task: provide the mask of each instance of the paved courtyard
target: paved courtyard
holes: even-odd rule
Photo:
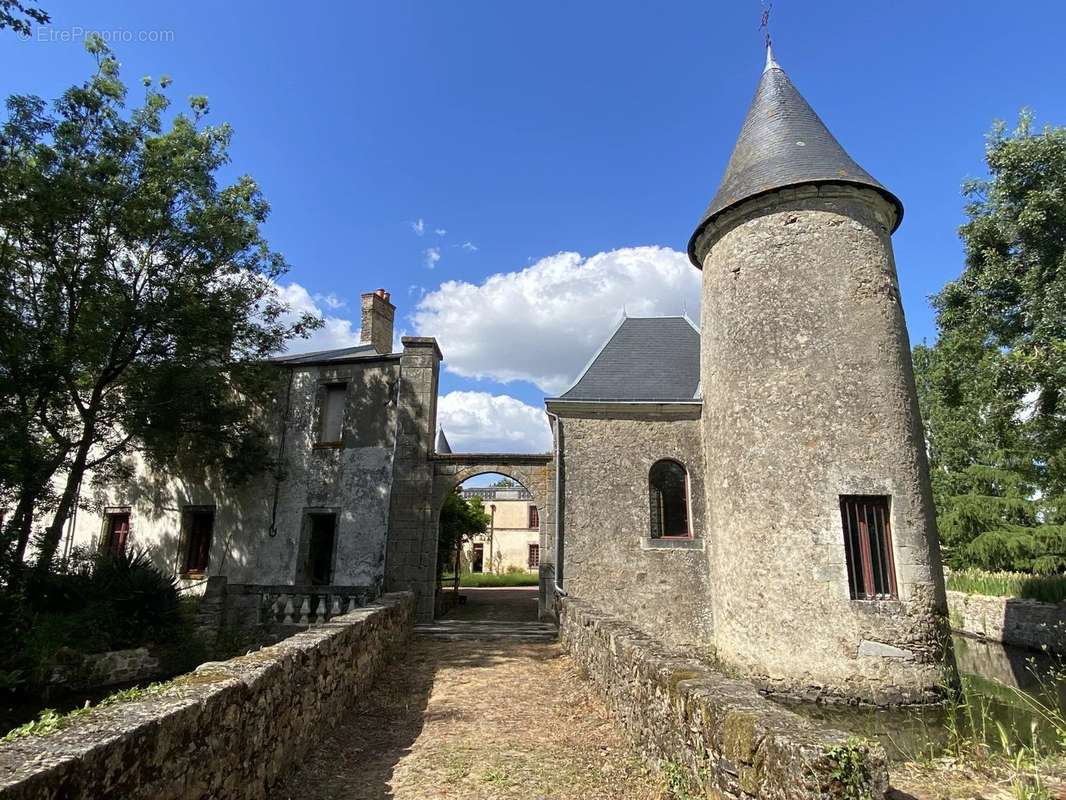
[[[274,800],[414,800],[491,798],[640,800],[666,797],[656,775],[648,771],[558,644],[536,635],[536,589],[464,589],[469,600],[443,620],[452,626],[443,636],[424,626],[369,698],[352,711],[346,721],[325,736],[296,773],[273,793]],[[473,636],[454,635],[463,624],[475,631]],[[520,632],[513,638],[502,638],[508,626]]]

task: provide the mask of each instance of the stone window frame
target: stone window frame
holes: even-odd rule
[[[330,574],[331,584],[336,577],[340,535],[341,508],[329,506],[309,506],[302,509],[300,533],[298,543],[295,574],[295,580],[298,585],[305,586],[311,586],[311,578],[308,561],[310,550],[312,527],[312,516],[334,516],[334,531],[330,564]]]
[[[879,603],[898,603],[900,599],[899,576],[896,564],[896,538],[893,533],[894,499],[892,493],[873,493],[859,492],[838,495],[841,540],[845,555],[845,569],[848,597],[851,602],[864,604]],[[860,554],[852,553],[848,542],[849,528],[844,516],[846,503],[853,503],[864,497],[867,502],[882,506],[883,539],[879,560],[888,582],[890,591],[882,594],[857,594],[853,586],[857,582],[873,582],[873,554],[871,550],[869,564],[860,546]],[[859,570],[864,574],[854,575],[855,569]]]
[[[126,535],[121,552],[126,553],[131,546],[134,530],[132,507],[125,504],[125,506],[105,506],[102,512],[102,522],[96,549],[100,553],[105,553],[109,551],[111,527],[111,517],[125,514],[128,518]]]
[[[682,536],[669,536],[663,535],[654,537],[649,534],[648,539],[661,542],[686,542],[695,539],[692,515],[692,503],[691,480],[690,472],[684,462],[676,458],[670,456],[656,459],[647,470],[647,483],[650,493],[651,487],[651,475],[656,466],[665,462],[677,465],[681,470],[684,476],[684,497],[686,534]],[[649,506],[649,528],[651,523]]]
[[[345,425],[348,420],[348,408],[350,397],[350,381],[346,379],[323,379],[319,381],[316,393],[315,432],[315,441],[313,447],[317,449],[333,449],[342,447],[345,433]],[[343,400],[339,423],[339,437],[335,440],[328,440],[324,439],[327,405],[330,389],[341,389],[343,393]]]
[[[210,551],[215,539],[215,526],[217,522],[217,504],[186,504],[181,507],[181,517],[178,556],[179,560],[178,571],[179,577],[187,579],[203,579],[207,577],[210,567]],[[203,570],[196,570],[190,571],[188,567],[189,555],[188,550],[190,543],[192,514],[210,511],[212,515],[212,529],[208,551],[208,561]]]

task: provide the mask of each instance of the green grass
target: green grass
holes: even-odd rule
[[[41,711],[38,718],[13,729],[1,738],[0,742],[9,742],[28,736],[48,735],[66,727],[95,709],[107,707],[121,703],[131,702],[156,694],[166,687],[167,683],[152,683],[145,687],[135,687],[117,691],[106,697],[94,706],[87,703],[83,706],[64,713],[48,708]]]
[[[499,587],[516,587],[537,586],[539,582],[539,577],[537,573],[518,572],[514,573],[495,574],[491,573],[464,573],[460,579],[460,586],[472,588]],[[446,575],[443,579],[443,585],[448,588],[451,584],[455,577]]]
[[[1052,603],[1066,601],[1066,575],[1037,576],[1024,573],[1004,572],[990,572],[974,569],[966,569],[950,573],[947,577],[947,588],[950,590],[974,594],[1032,599]]]

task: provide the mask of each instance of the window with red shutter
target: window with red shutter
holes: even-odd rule
[[[850,595],[854,599],[864,600],[895,599],[897,595],[896,581],[892,547],[890,517],[890,496],[849,495],[840,497],[840,503]]]

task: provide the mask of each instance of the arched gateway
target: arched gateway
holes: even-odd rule
[[[428,495],[405,494],[393,499],[391,528],[386,567],[387,590],[410,589],[416,593],[419,621],[427,621],[433,619],[438,526],[440,511],[446,497],[456,486],[479,474],[496,473],[512,478],[528,490],[539,510],[540,562],[540,583],[539,604],[542,617],[547,612],[554,580],[555,476],[552,454],[466,453],[428,453],[418,477],[430,485]]]

